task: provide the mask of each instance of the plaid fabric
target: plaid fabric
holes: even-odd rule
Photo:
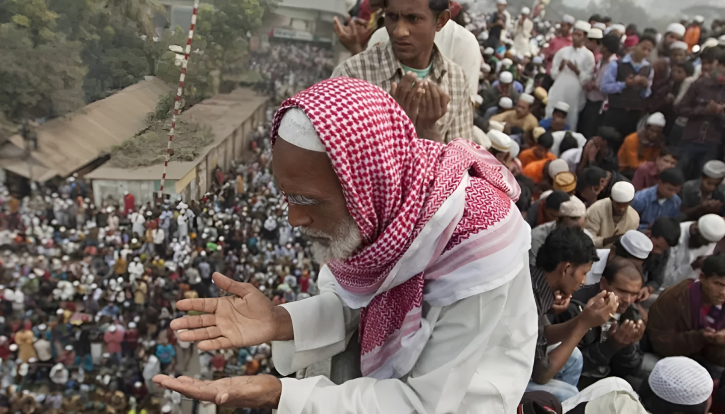
[[[548,369],[550,362],[547,353],[547,348],[548,344],[544,333],[545,327],[550,324],[546,314],[550,310],[554,303],[555,299],[554,295],[546,279],[544,271],[531,265],[530,270],[533,290],[539,316],[539,324],[537,344],[535,354],[534,367],[532,377],[536,378],[540,374],[544,372]]]
[[[434,45],[432,67],[428,79],[449,95],[451,99],[446,114],[436,124],[440,133],[447,143],[457,138],[472,139],[473,113],[472,103],[467,90],[467,82],[462,68],[444,57]],[[361,79],[379,87],[389,93],[393,82],[399,83],[404,75],[403,69],[400,62],[394,55],[390,42],[377,45],[345,61],[334,70],[332,77],[345,77]]]

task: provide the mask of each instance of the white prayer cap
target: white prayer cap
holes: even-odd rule
[[[543,58],[540,56],[535,56],[532,60],[534,64],[538,65],[543,63]]]
[[[135,329],[137,326],[135,322],[131,321],[130,323],[129,321],[128,327],[131,329]]]
[[[599,22],[597,22],[592,25],[592,28],[594,28],[598,29],[602,31],[606,30],[607,28],[606,24]]]
[[[704,164],[703,169],[703,174],[710,178],[720,179],[725,178],[725,163],[721,161],[717,160],[711,160]]]
[[[509,154],[510,153],[512,158],[515,158],[519,155],[520,151],[520,147],[519,145],[516,141],[512,140],[511,141],[511,146],[509,150]]]
[[[504,84],[509,84],[513,81],[513,77],[512,73],[507,71],[504,71],[500,73],[499,77],[499,81]]]
[[[572,26],[575,22],[575,18],[573,16],[566,14],[568,15],[564,15],[562,21],[564,23],[572,24]]]
[[[497,4],[502,4],[506,5],[507,4],[507,0],[497,0]]]
[[[668,357],[658,361],[649,377],[648,382],[653,393],[669,403],[688,406],[698,405],[707,401],[713,391],[713,381],[708,371],[692,359],[685,357]]]
[[[632,393],[624,391],[618,392],[615,391],[606,393],[586,403],[585,414],[649,414],[639,401],[637,397]],[[612,380],[615,378],[610,378],[602,381]]]
[[[623,248],[634,257],[644,260],[648,257],[653,248],[653,244],[649,237],[636,230],[629,230],[621,237],[620,242]]]
[[[669,48],[672,50],[680,49],[683,50],[687,50],[688,48],[688,44],[682,41],[677,41],[670,44]]]
[[[723,35],[718,38],[718,45],[723,46],[725,46],[725,35]]]
[[[513,63],[513,61],[512,60],[508,58],[505,58],[501,60],[501,64],[503,68],[505,68],[510,67]],[[506,83],[508,83],[507,81]]]
[[[704,51],[706,49],[719,46],[721,44],[720,43],[717,39],[713,38],[708,38],[702,45],[700,49]],[[724,43],[721,45],[725,45],[725,41]]]
[[[491,130],[495,130],[501,132],[505,129],[505,127],[503,123],[496,121],[489,121],[489,133]]]
[[[549,163],[548,173],[552,180],[561,172],[569,171],[568,163],[562,159],[555,159]]]
[[[486,72],[491,72],[491,66],[485,63],[484,62],[481,66],[481,71]]]
[[[109,332],[113,333],[116,332],[116,327],[115,325],[111,325],[108,329],[108,333]]]
[[[140,381],[136,381],[134,384],[134,387],[137,388],[141,388],[142,384],[143,385]]]
[[[619,181],[612,186],[611,193],[611,199],[618,203],[628,203],[632,201],[635,194],[635,190],[634,186],[630,183],[625,181]]]
[[[484,51],[484,55],[493,55],[494,53],[494,49],[491,47],[487,47]]]
[[[510,97],[501,97],[499,101],[499,105],[500,107],[505,109],[509,109],[513,107],[513,103]]]
[[[45,324],[41,324],[38,326],[38,330],[41,331],[42,331],[46,330],[47,326]]]
[[[163,406],[161,410],[162,413],[170,413],[172,409],[171,405],[167,404]]]
[[[694,17],[694,21],[701,24],[704,23],[705,20],[703,16],[699,15],[697,15]]]
[[[602,39],[603,37],[603,31],[597,28],[591,28],[588,33],[588,38],[591,39],[597,40],[598,39]]]
[[[559,208],[559,217],[563,217],[578,218],[586,216],[586,207],[582,201],[575,196],[571,196],[569,200],[562,203]]]
[[[525,94],[520,95],[520,100],[529,104],[530,105],[534,103],[535,98],[531,95],[527,93],[523,93]]]
[[[18,347],[18,345],[16,344],[11,344],[10,346],[9,344],[9,349],[12,353],[13,352],[17,351]]]
[[[725,220],[721,217],[715,214],[708,214],[701,217],[697,222],[699,231],[703,238],[712,243],[719,242],[725,235]]]
[[[73,346],[71,345],[67,345],[64,349],[67,351],[71,351],[73,350]]]
[[[620,33],[620,34],[624,34],[626,32],[626,28],[624,25],[620,24],[613,24],[611,27],[612,29]]]
[[[530,9],[527,7],[523,7],[521,10],[521,14],[528,15],[530,14]]]
[[[565,102],[559,102],[555,104],[554,109],[565,113],[568,113],[570,108],[570,105]]]
[[[311,122],[304,112],[304,111],[298,108],[290,108],[285,113],[280,123],[278,134],[280,138],[291,144],[301,148],[316,152],[325,152],[325,146],[321,141]]]
[[[579,20],[575,23],[574,28],[575,30],[579,30],[585,32],[589,32],[590,28],[591,30],[591,25],[587,22]]]
[[[660,127],[664,127],[666,124],[666,120],[663,114],[659,112],[657,112],[651,115],[650,115],[647,121],[647,125],[650,125]]]
[[[491,147],[502,152],[506,152],[510,150],[512,141],[510,137],[504,133],[500,131],[496,130],[491,130],[488,132],[488,136],[491,141]]]
[[[471,97],[473,103],[479,105],[480,105],[483,103],[483,99],[480,95],[476,94]],[[228,227],[227,225],[226,227]]]
[[[672,33],[682,37],[686,34],[686,29],[682,24],[678,23],[673,23],[668,26],[666,32],[664,33]]]
[[[485,132],[484,132],[478,127],[474,125],[472,131],[473,139],[471,140],[475,143],[488,150],[491,146],[491,142],[489,138]]]

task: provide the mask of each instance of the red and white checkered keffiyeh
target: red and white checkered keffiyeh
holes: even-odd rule
[[[359,332],[362,350],[361,367],[364,375],[379,378],[399,377],[408,373],[424,346],[430,333],[422,314],[423,300],[435,306],[445,306],[465,298],[500,286],[511,280],[523,267],[522,257],[528,249],[528,227],[513,203],[519,196],[520,190],[513,176],[491,154],[469,141],[458,139],[447,145],[417,138],[414,126],[395,100],[382,90],[364,81],[346,78],[333,78],[317,84],[285,101],[275,115],[271,135],[273,145],[281,121],[287,109],[297,107],[303,110],[311,121],[323,144],[341,183],[348,210],[361,231],[364,245],[349,258],[327,263],[337,282],[337,292],[348,307],[361,309]]]

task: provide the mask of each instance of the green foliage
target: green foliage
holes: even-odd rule
[[[150,123],[156,120],[163,121],[169,118],[172,114],[174,106],[175,99],[175,95],[171,94],[166,95],[160,95],[155,111],[148,114],[148,119],[149,123]]]

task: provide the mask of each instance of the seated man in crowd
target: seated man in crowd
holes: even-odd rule
[[[554,107],[551,117],[543,119],[539,122],[539,126],[543,127],[547,132],[568,131],[570,128],[566,122],[570,107],[566,102],[558,102]]]
[[[415,126],[418,137],[441,142],[448,142],[456,138],[472,139],[473,105],[463,69],[443,56],[434,42],[435,34],[447,24],[450,17],[447,2],[424,2],[426,6],[420,7],[418,3],[408,3],[398,0],[388,0],[384,5],[385,25],[390,39],[388,43],[379,44],[346,60],[334,70],[332,77],[345,77],[361,79],[388,91],[404,110]],[[421,100],[431,107],[420,110]],[[425,99],[412,99],[417,96],[425,96]],[[411,24],[411,16],[415,18],[415,24]],[[433,10],[431,6],[440,8]]]
[[[687,356],[698,360],[701,364],[725,367],[725,312],[721,309],[725,302],[725,255],[705,257],[697,280],[689,279],[683,280],[660,295],[649,312],[648,336],[655,351],[662,356]]]
[[[611,247],[606,249],[597,249],[597,255],[600,260],[593,265],[591,270],[587,275],[586,284],[590,285],[599,283],[608,263],[617,257],[626,259],[641,267],[648,257],[653,249],[653,243],[645,234],[635,230],[629,230],[620,239],[613,243]]]
[[[539,250],[544,243],[551,232],[557,228],[570,228],[570,227],[582,229],[584,225],[584,220],[586,216],[586,209],[583,203],[577,198],[573,196],[568,200],[560,204],[557,220],[543,224],[534,228],[531,232],[532,241],[529,253],[529,265],[536,265]]]
[[[576,165],[575,171],[579,174],[587,168],[594,166],[601,168],[608,171],[618,171],[618,162],[616,150],[621,145],[621,135],[614,129],[610,127],[600,127],[597,132],[597,135],[591,138],[583,148],[569,150],[567,155],[563,154],[561,155],[570,165]]]
[[[702,174],[700,178],[688,181],[683,185],[681,193],[682,199],[680,221],[693,221],[698,219],[703,215],[713,213],[711,214],[725,215],[725,186],[722,185],[723,178],[725,178],[725,163],[718,160],[707,161],[703,167]]]
[[[576,194],[585,204],[588,207],[596,202],[601,191],[607,176],[607,172],[600,168],[596,167],[590,167],[578,174]]]
[[[645,128],[629,135],[625,138],[618,152],[619,170],[629,177],[633,177],[635,170],[641,166],[645,161],[655,161],[664,142],[663,130],[666,123],[664,115],[658,112],[649,116]]]
[[[721,217],[714,214],[703,215],[697,222],[685,222],[680,224],[681,234],[677,245],[673,247],[666,267],[665,276],[661,289],[677,284],[686,279],[697,279],[701,271],[702,262],[705,257],[713,254],[716,245],[725,235],[725,220]]]
[[[500,98],[497,105],[494,105],[488,108],[483,111],[483,105],[480,106],[477,111],[480,114],[482,110],[484,114],[483,116],[482,123],[485,124],[489,122],[493,116],[503,114],[509,111],[513,108],[513,104],[512,100],[507,96],[505,96]]]
[[[663,171],[677,166],[678,156],[677,152],[672,152],[665,148],[661,148],[658,156],[655,161],[646,161],[636,170],[632,182],[637,192],[656,185],[658,184],[660,175]]]
[[[611,197],[600,200],[591,205],[588,210],[585,224],[585,228],[592,234],[594,243],[597,248],[607,247],[628,231],[637,229],[639,222],[639,215],[630,205],[635,193],[634,187],[631,183],[623,182],[619,182],[614,185],[611,193]]]
[[[487,134],[491,143],[491,146],[488,151],[500,162],[504,165],[508,165],[511,160],[511,153],[510,153],[513,141],[508,135],[500,131],[491,129]]]
[[[650,295],[658,291],[664,280],[667,263],[669,259],[671,249],[678,244],[681,233],[680,223],[676,219],[668,217],[661,217],[656,220],[651,227],[649,237],[653,246],[652,250],[642,265],[644,281],[645,285],[643,287],[637,302],[643,302],[649,299]],[[645,307],[650,307],[646,303]]]
[[[508,111],[492,116],[490,119],[494,121],[505,123],[507,128],[519,128],[524,131],[525,134],[530,134],[538,125],[537,119],[531,114],[530,110],[531,106],[534,102],[534,97],[529,94],[522,94],[515,106],[513,111]]]
[[[684,177],[681,171],[677,167],[663,171],[660,175],[660,181],[656,186],[637,192],[634,197],[631,206],[636,210],[640,217],[639,229],[644,230],[649,228],[658,217],[679,217],[680,211],[681,200],[678,194],[684,183]]]
[[[571,297],[580,287],[593,262],[598,260],[591,239],[581,229],[567,228],[559,228],[550,234],[538,253],[537,265],[531,267],[531,276],[535,299],[539,316],[539,332],[532,376],[527,391],[545,391],[555,395],[561,402],[579,393],[577,387],[583,364],[581,352],[577,349],[577,345],[589,329],[603,325],[618,308],[618,300],[614,294],[602,292],[589,300],[580,315],[562,324],[551,325],[546,314],[554,307],[555,297],[554,292],[558,292],[565,300]],[[558,343],[557,347],[548,352],[548,346]]]
[[[549,151],[553,144],[553,136],[547,132],[540,136],[536,142],[535,146],[523,151],[518,155],[524,169],[531,163],[535,161],[548,160],[553,160],[557,157]]]
[[[490,108],[499,104],[501,98],[508,97],[512,102],[518,102],[519,98],[519,93],[514,88],[512,84],[513,82],[513,76],[511,72],[503,71],[498,76],[499,82],[486,90],[482,96],[483,100],[481,107],[482,110],[485,111]]]
[[[619,305],[613,316],[602,326],[593,327],[582,339],[578,346],[583,355],[584,365],[582,376],[597,379],[612,375],[622,377],[637,375],[642,361],[642,353],[639,346],[639,341],[644,335],[646,323],[646,314],[636,301],[642,286],[642,275],[639,267],[627,259],[616,257],[608,262],[599,283],[585,286],[573,294],[568,310],[555,318],[554,323],[563,323],[580,314],[582,308],[589,300],[602,292],[613,293],[617,296]]]
[[[542,195],[536,202],[534,202],[528,210],[527,221],[532,228],[547,223],[554,221],[558,218],[560,204],[570,199],[569,195],[564,191],[556,190],[545,196]]]

